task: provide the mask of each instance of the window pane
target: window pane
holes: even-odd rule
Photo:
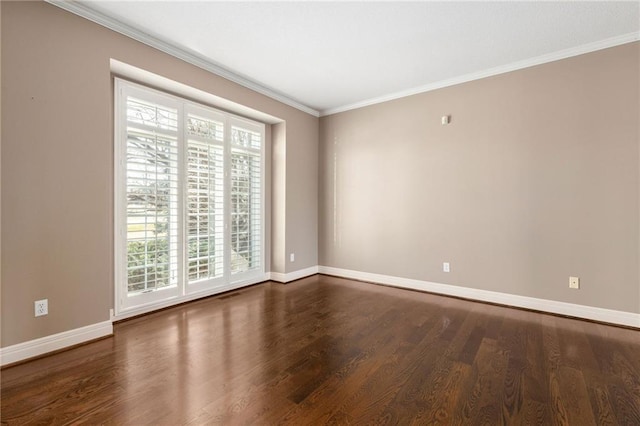
[[[260,216],[261,212],[261,163],[259,154],[238,149],[233,149],[231,155],[231,272],[236,273],[261,268],[262,247],[261,237],[262,233]]]
[[[177,131],[178,125],[177,110],[160,106],[149,102],[131,97],[127,97],[127,122],[142,124],[162,130]]]
[[[231,131],[231,140],[232,144],[238,147],[257,149],[261,149],[261,144],[262,142],[260,133],[246,129],[240,128],[241,127],[232,126]]]
[[[162,132],[177,129],[177,111],[147,102],[143,103],[137,99],[127,98],[126,181],[127,263],[128,293],[135,293],[148,291],[177,284],[177,211],[178,153],[177,140],[173,135]]]
[[[224,136],[224,125],[220,122],[199,117],[190,114],[187,119],[187,130],[189,135],[201,136],[201,137],[213,140],[222,141]]]
[[[187,150],[187,221],[186,225],[188,252],[187,274],[189,283],[200,280],[221,277],[224,272],[224,167],[223,159],[224,151],[222,146],[211,143],[189,140]],[[200,129],[210,129],[214,128],[222,132],[221,124],[198,118]],[[203,131],[198,131],[198,136],[207,136],[212,139],[217,138],[216,134],[209,134]],[[193,123],[191,115],[188,120]]]

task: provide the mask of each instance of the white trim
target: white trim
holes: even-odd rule
[[[205,70],[268,97],[316,117],[321,117],[434,90],[488,77],[538,65],[640,40],[640,32],[633,32],[539,56],[441,81],[337,107],[318,111],[290,98],[247,77],[234,72],[186,48],[180,48],[168,43],[97,11],[80,2],[64,0],[45,0],[46,2],[91,21]]]
[[[640,314],[516,295],[431,282],[324,266],[314,266],[286,274],[273,272],[247,282],[237,283],[186,296],[168,301],[148,305],[127,311],[115,316],[111,315],[111,320],[90,325],[6,347],[0,349],[0,365],[7,365],[103,337],[113,335],[112,321],[117,321],[181,303],[195,300],[269,280],[285,283],[319,273],[323,274],[427,292],[529,309],[633,327],[640,328]]]
[[[535,57],[472,73],[393,93],[341,106],[320,111],[320,117],[326,116],[410,96],[480,79],[539,65],[560,60],[640,40],[640,32],[634,32],[618,36]]]
[[[151,72],[117,60],[110,57],[110,69],[113,74],[117,76],[163,90],[217,109],[221,109],[236,115],[248,118],[252,120],[270,124],[282,123],[285,120],[243,105],[205,91],[198,89]]]
[[[633,327],[640,328],[640,313],[634,313],[549,300],[511,294],[471,288],[418,280],[337,268],[324,266],[318,266],[319,273],[324,274],[382,284],[395,287],[404,288],[481,301],[551,313]]]
[[[82,3],[76,1],[54,0],[44,0],[49,4],[53,5],[103,26],[172,56],[261,94],[316,117],[320,116],[319,111],[315,110],[284,95],[262,85],[245,76],[240,75],[217,64],[188,49],[177,47],[94,10]]]
[[[249,286],[267,281],[271,278],[268,273],[254,278],[239,282],[232,283],[228,285],[209,289],[199,292],[189,294],[168,300],[151,303],[122,311],[116,315],[112,316],[112,321],[118,321],[150,312],[203,298]]]
[[[288,273],[271,272],[270,275],[271,280],[282,283],[287,283],[293,281],[313,275],[318,274],[319,270],[319,266],[314,266],[308,268]]]
[[[113,263],[114,293],[113,308],[110,313],[110,318],[113,318],[113,312],[121,304],[122,296],[120,288],[116,283],[123,281],[123,272],[121,267],[124,263],[124,251],[120,244],[124,237],[123,233],[125,228],[124,215],[117,213],[124,209],[126,205],[125,193],[123,179],[125,175],[123,153],[121,147],[121,141],[126,138],[126,126],[123,124],[126,123],[125,110],[119,107],[120,99],[123,95],[123,88],[120,87],[120,80],[116,78],[113,81],[114,92],[113,105],[114,128],[113,137],[113,163],[114,167],[113,180],[113,240],[114,254]]]
[[[44,0],[48,3],[89,20],[200,68],[285,104],[316,117],[321,117],[430,91],[492,76],[567,58],[640,40],[640,32],[634,32],[543,55],[437,82],[333,108],[318,111],[260,84],[245,76],[240,75],[217,64],[188,49],[177,47],[94,10],[82,3],[74,1],[58,0]]]
[[[112,335],[113,333],[113,328],[111,320],[98,323],[59,333],[2,348],[0,348],[0,365],[5,365],[10,364],[31,358],[99,338]]]

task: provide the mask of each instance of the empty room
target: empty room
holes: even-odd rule
[[[343,2],[93,1],[0,1],[0,424],[235,425],[387,424],[392,425],[640,425],[640,5],[637,1],[543,2]]]

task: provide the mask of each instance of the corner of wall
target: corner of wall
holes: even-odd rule
[[[271,251],[270,271],[278,273],[285,273],[286,231],[286,133],[287,127],[286,122],[271,125]]]

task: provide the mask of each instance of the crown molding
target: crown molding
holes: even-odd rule
[[[640,40],[640,32],[634,32],[563,50],[464,75],[369,99],[337,107],[318,111],[264,86],[248,78],[233,72],[187,49],[177,47],[94,10],[79,2],[71,0],[44,0],[48,3],[75,14],[126,36],[240,85],[316,117],[321,117],[381,103],[497,75],[576,56]]]
[[[320,111],[320,117],[326,116],[410,96],[480,79],[531,67],[572,57],[640,40],[640,32],[634,32],[618,36],[547,54],[469,74],[401,91],[338,107]]]
[[[318,111],[264,86],[248,78],[233,72],[189,50],[175,46],[92,9],[84,4],[76,1],[62,0],[45,0],[45,2],[77,15],[156,49],[247,88],[287,105],[316,117],[320,115]]]

